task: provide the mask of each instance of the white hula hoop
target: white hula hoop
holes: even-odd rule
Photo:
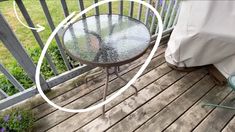
[[[37,65],[36,70],[35,76],[36,84],[38,91],[44,100],[52,106],[60,110],[67,112],[77,113],[80,112],[86,112],[94,110],[101,107],[106,104],[108,103],[121,94],[131,86],[143,72],[146,68],[150,62],[158,48],[162,35],[163,30],[163,26],[161,17],[155,8],[151,5],[143,1],[139,0],[123,0],[126,1],[131,1],[136,2],[145,6],[152,10],[156,16],[158,20],[159,30],[157,39],[153,48],[150,54],[135,76],[123,87],[109,98],[105,100],[105,101],[98,104],[85,109],[70,109],[62,107],[57,105],[47,98],[47,97],[42,90],[40,83],[40,71],[43,60],[43,59],[50,44],[54,37],[62,26],[66,24],[66,22],[72,18],[73,16],[74,18],[69,23],[70,23],[77,19],[87,12],[98,6],[111,2],[122,1],[120,0],[105,0],[98,2],[87,8],[81,12],[77,15],[75,17],[74,16],[75,14],[75,12],[74,12],[61,22],[52,33],[49,37],[43,49],[41,54]]]

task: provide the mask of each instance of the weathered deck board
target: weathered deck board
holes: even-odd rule
[[[57,131],[62,129],[63,130],[66,128],[68,128],[65,130],[69,130],[72,131],[77,129],[83,126],[94,119],[101,115],[101,109],[98,110],[93,112],[81,114],[80,115],[78,114],[70,119],[61,124],[64,124],[62,125],[60,124],[58,128],[57,126],[54,130],[53,128],[52,131]],[[157,71],[153,71],[149,72],[147,76],[144,78],[140,78],[140,80],[139,81],[135,83],[135,87],[136,85],[138,89],[138,91],[140,91],[147,86],[146,83],[150,82],[148,80],[153,80],[148,78],[154,75],[158,76],[165,75],[161,73],[162,72],[167,72],[170,70],[168,69],[164,69],[159,67],[159,70]],[[134,91],[134,90],[130,89],[132,90],[128,90],[121,95],[116,99],[110,103],[106,105],[106,109],[107,111],[112,108],[116,105],[118,105],[128,98],[128,99],[133,97]],[[82,119],[74,122],[71,122],[75,119]],[[73,125],[69,125],[70,127],[67,127],[68,125],[69,124],[73,124]],[[138,93],[138,97],[139,95],[141,93]],[[167,65],[163,65],[164,67]],[[74,125],[75,124],[79,124],[78,125]],[[151,84],[151,83],[148,84],[148,85]],[[161,72],[160,71],[161,69]]]
[[[71,102],[71,100],[74,100],[74,98],[70,98],[76,96],[78,98],[86,94],[95,89],[104,85],[103,79],[106,77],[103,74],[97,78],[90,81],[88,83],[65,92],[65,93],[62,94],[57,96],[58,97],[49,98],[55,103],[61,106],[65,106],[67,104]],[[44,103],[34,108],[33,110],[36,116],[36,119],[39,119],[46,115],[51,113],[55,111],[56,109],[52,107],[48,104],[46,103]],[[149,54],[145,54],[143,57],[129,64],[122,66],[121,69],[125,69],[120,73],[121,75],[126,73],[131,70],[143,64],[144,60],[143,58],[144,58]],[[159,47],[158,52],[154,57],[155,58],[163,54],[166,47],[165,48],[165,45]],[[110,81],[116,78],[115,76],[111,76],[110,79],[111,77]],[[162,58],[163,59],[159,61],[161,61],[164,59]],[[148,67],[151,68],[151,66]],[[81,93],[77,94],[79,92]],[[79,91],[83,91],[81,92]],[[97,85],[94,85],[95,84]],[[67,100],[68,99],[70,100]]]
[[[143,132],[152,131],[162,131],[166,127],[185,111],[201,97],[211,89],[214,85],[214,84],[211,79],[207,76],[206,77],[189,89],[179,97],[163,109],[159,112],[158,112],[145,123],[139,128],[138,129],[137,131],[140,132],[145,131]],[[159,125],[154,125],[157,123]]]
[[[86,84],[80,86],[66,92],[56,97],[52,98],[52,101],[61,106],[64,106],[69,103],[75,99],[77,99],[82,96],[90,92],[95,89],[104,85],[103,79],[106,77],[103,74],[97,78],[90,81]],[[52,107],[48,104],[47,103],[43,103],[35,108],[33,110],[36,116],[36,119],[39,119],[46,115],[51,113],[55,111],[56,109]],[[144,61],[143,58],[144,58],[149,54],[145,54],[143,57],[130,64],[122,66],[121,69],[127,69],[125,70],[124,70],[120,73],[121,75],[126,73],[131,70],[142,65]],[[165,47],[164,45],[160,47],[159,46],[158,53],[153,57],[155,58],[159,56],[160,54],[162,57],[165,49]],[[110,79],[111,77],[110,81],[116,78],[115,76],[111,76]],[[149,68],[153,68],[152,64],[151,66],[150,64]],[[162,62],[163,61],[163,57],[161,60],[158,61]],[[94,85],[95,84],[97,85]],[[81,91],[83,92],[80,92]],[[78,93],[80,94],[77,94]],[[72,97],[74,98],[71,98]]]
[[[203,104],[208,103],[212,103],[219,104],[231,91],[231,89],[226,87],[218,86],[217,86],[213,89],[206,95],[201,99],[193,106],[186,112],[180,117],[164,131],[169,132],[176,130],[184,132],[191,131],[213,110],[213,108],[209,107],[202,107]]]
[[[139,92],[138,96],[134,96],[134,90],[131,88],[106,105],[106,118],[101,117],[102,109],[85,113],[68,113],[57,110],[44,103],[38,106],[33,109],[37,116],[35,131],[49,131],[51,132],[64,131],[68,132],[73,131],[95,132],[104,131],[147,131],[185,131],[211,131],[215,132],[223,130],[223,132],[234,132],[235,111],[210,107],[201,107],[205,102],[229,105],[234,107],[235,103],[230,101],[235,95],[227,86],[216,86],[208,74],[207,70],[204,68],[189,73],[176,71],[168,67],[164,59],[164,54],[165,46],[161,46],[151,63],[140,78],[135,83]],[[103,74],[97,78],[90,80],[87,84],[83,84],[77,87],[71,88],[63,93],[56,96],[51,97],[54,102],[67,108],[85,108],[98,103],[102,101],[102,96],[103,92],[105,75]],[[135,74],[143,63],[148,54],[145,54],[142,58],[128,65],[121,67],[122,71],[121,73],[124,78],[128,80]],[[116,91],[126,84],[112,75],[108,94],[109,97]]]
[[[235,119],[233,116],[233,118],[227,125],[223,130],[222,132],[234,132],[235,130]]]
[[[226,109],[217,108],[209,114],[205,120],[204,120],[198,125],[194,131],[196,132],[200,132],[205,131],[210,132],[221,131],[226,125],[235,114],[235,112],[234,110],[230,110]],[[235,93],[233,91],[222,103],[223,105],[227,105],[233,107],[235,107],[235,105],[234,101],[230,101],[235,97]]]
[[[77,131],[102,131],[106,129],[136,109],[146,102],[150,100],[157,95],[164,89],[183,76],[185,75],[182,73],[180,74],[175,72],[175,71],[168,74],[170,74],[168,77],[173,77],[168,80],[165,78],[167,76],[162,77],[161,79],[156,81],[157,82],[162,82],[162,87],[156,87],[155,82],[145,88],[139,92],[138,96],[133,96],[124,101],[110,110],[111,111],[106,112],[106,117],[104,120],[102,116],[100,116],[85,126],[79,130]]]
[[[180,94],[185,90],[186,90],[191,87],[191,86],[202,78],[205,74],[206,73],[198,72],[199,71],[190,73],[177,82],[176,81],[173,85],[166,89],[161,89],[163,90],[162,93],[150,101],[145,105],[141,107],[137,110],[118,123],[114,126],[108,129],[108,131],[120,131],[122,127],[123,128],[128,131],[132,131],[145,122],[150,117],[156,112],[161,110],[164,106],[173,100]],[[160,82],[155,82],[155,87],[164,87],[164,83]],[[168,81],[172,81],[172,79],[162,78],[164,80]],[[128,126],[129,123],[133,124],[130,126]]]
[[[60,111],[56,111],[42,118],[36,122],[36,123],[36,128],[40,130],[41,128],[45,129],[45,128],[49,129],[49,128],[54,126],[66,119],[74,115],[73,113],[67,113]],[[67,105],[65,106],[68,108],[83,108],[87,107],[92,104],[96,102],[102,98],[103,90],[104,86],[101,87],[97,88],[96,88],[85,96],[82,97],[74,101]],[[159,55],[161,56],[154,58],[150,66],[145,70],[145,74],[146,73],[151,70],[152,70],[157,67],[163,63],[164,63],[164,57],[163,55]],[[126,84],[121,80],[117,79],[116,79],[110,83],[109,91],[108,92],[109,94],[113,92]],[[136,73],[139,68],[139,67],[136,68],[130,71],[126,74],[123,77],[128,80]],[[161,68],[163,69],[158,71],[162,72],[169,71],[171,69],[165,65],[165,66]],[[87,87],[85,84],[83,89],[87,89]],[[145,83],[150,83],[152,82],[147,82],[152,80],[149,80]],[[86,102],[89,100],[91,102]],[[37,124],[41,124],[39,125],[37,125]],[[86,101],[81,101],[84,100]]]

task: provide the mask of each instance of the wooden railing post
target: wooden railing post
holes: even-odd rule
[[[66,0],[61,0],[61,4],[63,9],[64,15],[66,18],[69,14],[69,13],[67,5]]]
[[[77,0],[79,1],[78,5],[79,4],[80,11],[83,11],[85,9],[83,0]],[[86,18],[86,14],[84,14],[83,13],[82,18]]]
[[[142,11],[143,5],[141,4],[139,4],[138,15],[137,19],[141,21]]]
[[[112,13],[112,2],[109,2],[108,5],[108,14],[111,15]]]
[[[119,4],[119,14],[122,15],[123,15],[123,4],[124,4],[123,0],[121,0]]]
[[[161,8],[162,6],[160,13],[161,18],[165,17],[164,16],[164,10],[167,5],[167,4],[166,0],[162,0],[162,1],[161,5],[162,4]],[[158,32],[159,26],[157,25],[155,33],[156,35]]]
[[[147,27],[148,25],[149,17],[150,11],[149,7],[148,9],[147,7],[145,17],[145,22],[144,22]],[[151,4],[151,0],[147,0],[147,3]]]
[[[56,33],[55,38],[56,42],[62,57],[68,70],[72,69],[72,67],[69,62],[65,53],[62,45],[58,35]],[[47,19],[49,25],[52,31],[55,29],[55,26],[53,22],[52,18],[48,9],[48,7],[45,0],[40,0],[40,3],[43,9],[45,15]]]
[[[175,26],[178,20],[178,18],[179,16],[181,3],[180,2],[177,9],[177,13],[175,18],[174,19],[173,26]]]
[[[156,16],[154,15],[152,19],[152,22],[150,28],[150,33],[153,34],[153,32],[156,28]],[[155,3],[155,9],[157,10],[158,9],[159,1],[160,0],[156,0]]]
[[[20,91],[24,91],[25,90],[23,86],[17,81],[13,75],[9,73],[7,69],[0,63],[0,70],[7,78],[15,87],[16,88]]]
[[[129,16],[132,17],[133,17],[134,7],[134,2],[132,0],[130,3]]]
[[[95,15],[99,15],[100,14],[98,5],[95,9]],[[94,3],[98,3],[98,0],[94,0]]]
[[[174,6],[171,13],[170,19],[168,23],[167,28],[170,28],[173,24],[174,19],[177,11],[178,4],[178,0],[175,0]]]
[[[8,96],[1,88],[0,90],[0,98],[1,96],[0,100],[2,98],[7,98]]]
[[[165,17],[164,16],[163,25],[163,29],[164,31],[167,27],[167,23],[168,25],[170,15],[172,11],[172,7],[174,3],[173,4],[173,0],[170,0],[168,6]]]
[[[26,52],[25,50],[19,41],[10,27],[1,13],[0,14],[0,39],[8,50],[9,50],[14,57],[17,61],[22,67],[32,81],[35,82],[35,76],[36,68],[33,62]],[[43,90],[47,90],[49,89],[47,84],[43,77],[41,75],[40,81],[41,79],[41,83]]]
[[[23,0],[15,0],[25,19],[27,23],[30,27],[35,27],[25,7],[22,1]],[[55,75],[58,75],[58,71],[57,71],[56,67],[52,61],[51,56],[46,53],[45,58],[47,59],[48,63],[50,66],[52,70]],[[41,38],[37,32],[36,30],[31,29],[32,32],[35,37],[35,38],[39,45],[42,50],[44,46],[42,39],[41,41]]]

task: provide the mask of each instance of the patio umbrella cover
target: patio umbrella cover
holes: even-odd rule
[[[227,77],[235,72],[235,1],[211,1],[182,1],[181,6],[178,22],[174,30],[168,43],[168,47],[165,54],[166,60],[169,63],[179,67],[188,67],[201,66],[210,64],[214,64],[221,73],[226,77]]]

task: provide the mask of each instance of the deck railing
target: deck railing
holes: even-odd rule
[[[32,60],[20,42],[11,28],[9,23],[6,20],[0,10],[0,39],[6,48],[12,55],[16,59],[18,63],[24,70],[29,78],[35,83],[35,73],[36,67]],[[68,70],[60,75],[49,53],[46,54],[45,58],[50,67],[53,72],[54,76],[46,80],[41,74],[41,83],[43,90],[48,90],[55,86],[64,82],[92,69],[92,68],[85,65],[74,67],[73,66],[68,59],[68,57],[63,49],[59,35],[56,35],[55,38],[57,46],[60,52],[61,57],[67,69]],[[3,98],[0,101],[0,110],[8,107],[20,102],[33,96],[38,93],[36,87],[34,86],[30,88],[24,88],[19,82],[7,69],[4,65],[0,63],[0,70],[3,75],[10,81],[19,92],[11,96],[10,96],[0,88],[0,98]],[[138,11],[134,8],[137,3],[120,1],[118,5],[119,5],[119,14],[126,15],[134,18],[134,14],[137,13],[137,18],[145,23],[149,29],[152,34],[152,42],[153,44],[157,36],[157,31],[158,27],[156,17],[154,17],[152,12],[141,5],[138,5]],[[164,32],[163,35],[168,37],[177,21],[177,17],[179,12],[179,0],[147,0],[147,2],[153,4],[160,14],[163,19]],[[22,0],[15,0],[15,1],[29,27],[35,27],[34,23],[31,18]],[[55,25],[48,7],[46,0],[40,0],[40,6],[41,6],[52,32],[55,28]],[[31,30],[37,42],[41,49],[44,47],[43,41],[37,31]],[[69,15],[69,11],[67,5],[68,0],[60,0],[63,11],[65,17]],[[107,5],[108,10],[107,13],[112,15],[113,9],[113,3],[109,2]],[[81,11],[85,9],[84,2],[83,0],[78,0],[78,6]],[[128,4],[129,8],[128,14],[124,14],[124,4]],[[94,15],[100,14],[100,7],[96,7],[94,10]],[[94,4],[98,2],[98,0],[93,0]],[[86,14],[81,17],[85,18]]]

